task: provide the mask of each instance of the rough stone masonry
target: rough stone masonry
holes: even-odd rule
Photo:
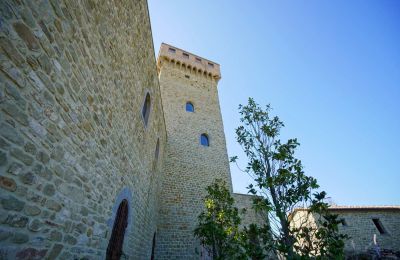
[[[0,259],[101,259],[113,254],[132,259],[198,259],[202,254],[192,233],[204,193],[204,188],[217,177],[225,180],[231,189],[231,181],[217,90],[217,83],[220,77],[218,64],[176,48],[174,54],[168,50],[173,46],[162,44],[158,64],[155,59],[146,0],[101,1],[87,0],[2,0],[0,4],[0,182]],[[251,197],[236,195],[241,206],[250,205]],[[209,146],[200,145],[201,134],[207,134]],[[185,111],[186,102],[191,102],[195,112]],[[120,205],[129,205],[123,215]],[[116,247],[122,240],[123,246],[119,252]],[[125,225],[122,229],[115,228],[121,223]]]
[[[123,253],[135,259],[145,259],[150,257],[153,235],[156,230],[158,209],[157,193],[159,189],[166,135],[146,1],[1,1],[0,20],[1,69],[0,74],[0,185],[1,189],[0,236],[0,259],[79,258],[104,259],[119,203],[126,198],[129,204],[128,224],[125,234]],[[146,93],[151,93],[151,109],[147,126],[145,126],[141,111]],[[159,140],[159,157],[155,158],[156,141]]]

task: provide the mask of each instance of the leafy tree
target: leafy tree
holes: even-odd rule
[[[269,254],[271,251],[270,243],[271,241],[271,235],[269,227],[265,225],[261,227],[254,223],[253,223],[248,226],[243,228],[242,235],[242,245],[248,257],[253,260],[260,260],[268,258]]]
[[[295,157],[295,151],[299,144],[298,139],[290,139],[283,143],[279,138],[280,132],[284,125],[282,121],[276,116],[271,116],[271,106],[267,105],[264,110],[250,97],[247,105],[239,105],[239,111],[241,118],[241,125],[236,129],[237,141],[242,147],[248,159],[247,165],[244,170],[254,179],[254,183],[248,187],[251,194],[258,195],[254,200],[254,205],[257,210],[266,214],[266,226],[270,227],[269,234],[271,234],[272,246],[275,252],[290,259],[299,257],[297,253],[307,256],[317,255],[329,258],[329,254],[343,252],[343,241],[344,237],[338,234],[337,226],[338,226],[337,216],[331,214],[327,211],[328,206],[324,201],[327,193],[316,191],[319,187],[315,178],[305,175],[301,161]],[[300,227],[292,228],[289,217],[291,212],[297,207],[307,208],[309,212],[319,214],[324,219],[319,222],[322,226],[310,227],[306,221]],[[308,239],[319,241],[310,243],[305,249],[299,245]],[[231,162],[236,162],[237,156],[231,158]]]
[[[241,234],[239,231],[239,227],[241,220],[239,214],[239,210],[233,206],[234,200],[231,196],[230,192],[226,187],[226,183],[218,178],[213,184],[207,187],[207,194],[204,200],[205,206],[205,210],[198,216],[198,224],[194,232],[195,236],[200,239],[201,243],[209,253],[215,260],[224,259],[247,259],[244,250],[241,245]]]

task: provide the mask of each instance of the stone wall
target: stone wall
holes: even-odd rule
[[[168,138],[167,143],[165,157],[163,187],[160,205],[160,217],[158,229],[156,259],[198,259],[200,252],[198,245],[192,234],[199,214],[203,207],[203,198],[206,192],[205,188],[217,178],[223,179],[231,189],[231,182],[224,134],[217,89],[217,79],[209,75],[177,62],[179,58],[167,60],[165,56],[159,55],[158,62],[160,85]],[[208,147],[200,145],[200,136],[203,132],[209,136],[210,145]],[[189,100],[194,106],[194,112],[187,112],[184,107]],[[183,55],[178,50],[174,55]]]
[[[350,236],[350,239],[345,242],[345,250],[347,255],[351,255],[365,253],[374,248],[374,236],[377,243],[381,249],[399,251],[400,247],[400,207],[382,207],[368,208],[357,207],[349,208],[332,207],[331,209],[332,213],[339,215],[338,219],[343,221],[343,224],[339,224],[339,231]],[[315,225],[315,220],[318,216],[311,214],[307,216],[307,211],[303,210],[296,211],[292,221],[293,226],[306,220],[309,225]],[[375,225],[372,219],[379,219],[385,231],[382,235]]]
[[[240,214],[242,220],[241,225],[242,227],[247,226],[251,224],[257,224],[258,226],[262,226],[266,224],[267,222],[267,217],[262,214],[263,213],[256,212],[253,208],[253,204],[254,196],[252,195],[247,194],[233,193],[232,196],[233,197],[235,201],[235,206],[240,210],[245,209],[245,212]]]
[[[345,250],[349,252],[364,252],[373,247],[374,234],[376,237],[376,241],[381,249],[387,249],[400,251],[400,209],[396,210],[384,210],[352,211],[335,211],[334,214],[339,214],[339,219],[345,220],[345,225],[340,225],[339,231],[352,237],[346,242]],[[381,234],[371,219],[379,219],[386,232],[385,234]]]
[[[102,1],[83,0],[19,1],[3,0],[0,4],[0,137],[0,259],[28,259],[40,257],[67,259],[82,258],[104,259],[105,253],[119,202],[127,198],[129,205],[129,217],[124,244],[124,253],[132,259],[149,259],[157,217],[157,195],[166,137],[146,0]],[[151,106],[149,122],[145,128],[141,113],[146,92],[151,94]],[[160,155],[155,160],[155,148],[158,137],[160,141]]]

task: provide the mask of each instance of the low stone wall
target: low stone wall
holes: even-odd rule
[[[343,222],[339,226],[339,231],[344,234],[348,235],[351,238],[345,242],[345,251],[348,256],[361,254],[379,250],[400,251],[400,207],[343,207],[337,206],[339,207],[331,207],[330,211],[335,214],[338,214],[338,219]],[[313,226],[315,225],[315,219],[319,216],[312,214],[307,215],[307,210],[296,210],[292,219],[292,225],[296,226],[300,223],[304,223]],[[381,229],[380,231],[374,222],[374,220],[379,223]]]

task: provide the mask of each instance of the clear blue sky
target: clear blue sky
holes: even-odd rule
[[[286,123],[281,138],[297,137],[301,144],[297,154],[304,164],[306,174],[316,177],[322,187],[335,202],[341,205],[379,205],[400,204],[400,5],[400,1],[394,0],[373,1],[369,0],[335,1],[195,1],[182,0],[178,1],[148,0],[155,48],[157,53],[161,42],[166,42],[221,64],[222,77],[218,88],[229,156],[238,155],[243,158],[240,147],[236,144],[234,129],[239,125],[238,104],[246,103],[248,97],[254,97],[259,104],[271,103],[276,114]],[[231,164],[234,190],[238,192],[247,192],[248,178]]]

